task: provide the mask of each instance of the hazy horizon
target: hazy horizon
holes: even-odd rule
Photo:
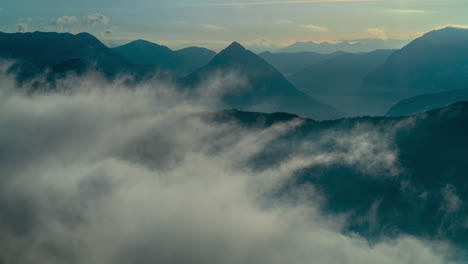
[[[207,1],[157,1],[139,0],[130,2],[124,1],[81,1],[77,3],[70,1],[49,0],[45,1],[23,0],[6,0],[0,7],[0,31],[10,32],[45,31],[72,32],[89,32],[97,36],[108,45],[115,46],[137,39],[143,39],[177,49],[189,46],[201,46],[218,51],[234,40],[248,46],[258,46],[270,49],[286,46],[296,42],[312,41],[317,42],[375,38],[408,40],[416,38],[423,33],[447,24],[462,25],[468,24],[468,20],[464,14],[468,12],[468,7],[460,1],[452,0],[442,2],[413,0],[408,1],[394,0],[324,0],[302,1]]]

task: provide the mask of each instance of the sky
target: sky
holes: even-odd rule
[[[53,31],[79,33],[84,31],[92,33],[111,46],[125,43],[137,39],[143,39],[163,44],[175,49],[195,45],[220,50],[232,41],[238,41],[245,45],[256,45],[269,47],[286,46],[298,41],[334,41],[367,38],[396,39],[413,39],[428,31],[447,24],[462,25],[468,24],[468,7],[465,0],[302,0],[296,1],[276,0],[134,0],[3,0],[0,4],[0,31],[6,32]]]

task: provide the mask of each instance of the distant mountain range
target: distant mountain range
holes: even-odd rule
[[[239,74],[239,78],[245,78],[245,80],[236,80],[233,87],[227,89],[223,96],[223,103],[228,107],[257,111],[270,112],[288,112],[318,119],[331,119],[341,117],[344,115],[330,106],[320,103],[308,95],[296,89],[283,75],[267,62],[255,54],[247,50],[238,43],[234,42],[228,47],[219,53],[210,63],[191,74],[185,79],[185,83],[189,86],[194,86],[203,85],[204,80],[209,80],[211,77],[226,73],[235,73]]]
[[[329,54],[324,54],[313,52],[282,53],[261,52],[263,53],[257,54],[281,72],[286,76],[288,76],[301,70],[307,67],[331,58],[333,58],[345,54],[345,52],[337,52]]]
[[[230,83],[219,83],[222,100],[222,107],[271,112],[289,112],[318,119],[332,119],[344,116],[341,112],[317,101],[308,95],[298,90],[279,72],[272,66],[252,52],[246,50],[239,43],[234,43],[217,55],[213,52],[206,49],[193,47],[176,51],[154,43],[140,40],[112,49],[105,46],[98,39],[87,33],[83,33],[75,35],[67,33],[49,33],[37,32],[31,33],[0,34],[0,57],[18,61],[10,70],[18,74],[19,81],[29,80],[40,74],[47,73],[46,81],[52,85],[52,90],[55,79],[66,77],[68,73],[72,72],[79,75],[85,73],[89,69],[95,69],[104,73],[111,78],[120,74],[132,74],[138,81],[147,75],[151,76],[158,71],[167,71],[175,76],[182,76],[194,71],[181,81],[186,87],[195,87],[211,77],[216,77],[220,72],[227,73],[237,73],[241,85],[234,87],[229,87]],[[43,90],[46,85],[42,82],[31,87],[39,87]]]
[[[276,54],[266,53],[260,54],[268,61],[279,68],[295,87],[320,100],[344,111],[349,115],[383,115],[394,105],[403,99],[426,94],[455,90],[468,89],[468,34],[468,30],[449,27],[432,31],[413,41],[399,50],[381,50],[365,53],[343,54],[334,57],[337,53],[327,54],[333,58],[325,58],[326,55],[318,55],[314,53],[302,53],[302,57],[294,53],[282,53]],[[445,103],[453,103],[457,93],[445,95],[441,98],[452,97]],[[427,103],[424,109],[433,109],[432,105]],[[439,107],[446,104],[436,103],[433,107]],[[404,105],[415,101],[409,100]],[[418,109],[419,105],[413,108]]]
[[[181,75],[186,75],[194,71],[209,62],[216,54],[215,52],[204,48],[192,47],[186,48],[181,50],[173,51],[167,47],[143,40],[138,40],[121,46],[113,48],[114,51],[129,61],[135,64],[151,66],[161,70],[169,70]]]
[[[235,43],[218,54],[208,49],[193,47],[174,51],[164,46],[142,40],[138,40],[116,48],[110,49],[89,33],[76,34],[35,32],[31,33],[0,33],[0,57],[17,61],[9,70],[17,75],[18,81],[28,81],[40,74],[47,73],[47,81],[65,77],[69,73],[82,74],[91,69],[100,71],[110,78],[123,74],[129,74],[142,81],[162,71],[171,80],[180,80],[186,87],[193,87],[209,77],[227,71],[240,73],[246,83],[237,87],[234,91],[230,88],[225,88],[222,102],[225,107],[234,107],[239,109],[272,112],[281,111],[321,119],[360,115],[395,115],[410,114],[445,105],[465,98],[462,90],[468,89],[468,30],[459,28],[445,28],[432,31],[413,41],[399,50],[378,50],[370,52],[349,53],[350,47],[357,51],[369,47],[393,45],[397,42],[378,40],[365,40],[347,41],[337,44],[299,43],[291,47],[306,47],[323,48],[320,52],[278,53],[265,52],[257,55]]]
[[[380,107],[378,111],[385,111],[392,105],[404,98],[423,94],[468,88],[468,30],[459,28],[445,28],[438,30],[432,31],[415,40],[400,50],[393,53],[384,64],[373,71],[366,77],[363,83],[363,90],[369,93],[373,93],[375,100],[380,102]]]
[[[395,50],[377,50],[377,51],[366,53],[342,53],[333,57],[316,63],[288,76],[288,78],[295,87],[340,109],[352,115],[365,113],[367,107],[363,106],[361,88],[362,80],[373,70],[385,62],[385,61]]]
[[[110,73],[114,73],[128,71],[137,70],[138,67],[129,62],[103,44],[95,37],[87,33],[82,33],[74,35],[67,33],[47,33],[43,32],[25,33],[4,33],[0,32],[0,57],[10,59],[14,59],[28,63],[30,68],[33,67],[38,71],[53,67],[68,60],[79,59],[94,63],[96,67]]]
[[[275,52],[285,53],[308,52],[315,52],[317,53],[328,54],[336,52],[347,52],[351,53],[366,52],[370,52],[379,49],[400,49],[411,41],[407,40],[399,40],[391,39],[387,40],[377,39],[357,39],[355,40],[346,40],[336,43],[324,42],[320,43],[316,43],[311,41],[307,42],[297,42],[289,46],[275,50]]]

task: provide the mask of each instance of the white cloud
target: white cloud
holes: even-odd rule
[[[60,31],[64,31],[64,27],[68,24],[71,24],[78,23],[78,19],[74,16],[63,16],[53,20],[49,23],[49,26],[58,27]]]
[[[380,39],[384,40],[388,40],[388,36],[384,29],[380,28],[368,28],[367,31],[370,34]]]
[[[61,16],[63,17],[59,17],[56,21],[56,22],[61,24],[70,23],[74,23],[78,21],[76,17],[74,16]]]
[[[17,31],[21,33],[23,33],[29,31],[28,26],[26,23],[18,23],[17,26]]]
[[[439,208],[443,211],[449,213],[454,213],[458,211],[462,206],[463,202],[459,196],[456,193],[455,187],[451,185],[447,185],[442,189],[443,199],[444,199],[442,208]]]
[[[441,26],[440,26],[435,29],[436,30],[438,30],[446,28],[453,28],[468,29],[468,25],[454,24],[449,24]]]
[[[427,12],[425,10],[409,9],[392,9],[394,10],[389,10],[390,12],[405,13],[423,13]]]
[[[311,31],[320,32],[328,32],[329,30],[329,28],[315,25],[303,25],[300,27],[307,29]]]
[[[91,14],[93,15],[88,15],[84,16],[85,22],[93,26],[104,24],[108,24],[109,23],[109,19],[105,16],[101,14]]]

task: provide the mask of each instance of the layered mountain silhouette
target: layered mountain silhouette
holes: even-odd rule
[[[205,48],[197,47],[189,47],[184,49],[176,50],[175,53],[180,60],[181,66],[179,66],[179,70],[182,74],[186,74],[191,73],[201,67],[207,64],[216,56],[216,52]]]
[[[154,65],[161,66],[169,68],[174,67],[176,63],[175,58],[176,57],[173,51],[167,47],[143,40],[137,40],[118,47],[113,48],[114,51],[119,54],[123,57],[132,62],[136,64],[147,65]]]
[[[468,30],[459,28],[449,28],[451,27],[432,31],[413,41],[402,49],[395,52],[390,56],[384,64],[373,71],[364,79],[363,84],[362,91],[367,97],[367,105],[370,112],[378,114],[385,114],[391,106],[406,98],[431,93],[468,88]]]
[[[257,55],[269,63],[281,72],[286,76],[288,76],[316,63],[344,54],[344,52],[337,52],[329,54],[324,54],[313,52],[282,53],[263,52]]]
[[[381,49],[399,49],[409,43],[405,40],[399,40],[391,39],[387,40],[377,39],[357,39],[355,40],[346,40],[336,43],[324,42],[320,43],[316,43],[311,41],[307,42],[297,42],[289,46],[279,49],[278,52],[286,52],[290,53],[301,52],[315,52],[319,53],[326,54],[337,52],[348,52],[352,53],[365,52],[370,52],[374,50]]]
[[[466,182],[468,167],[466,160],[468,153],[468,102],[461,102],[443,108],[430,111],[414,117],[364,117],[320,122],[305,119],[303,125],[269,145],[267,149],[255,158],[253,164],[270,168],[271,164],[281,164],[289,155],[300,151],[305,142],[314,142],[319,154],[332,157],[334,153],[344,151],[340,139],[328,141],[319,147],[320,140],[331,135],[344,138],[350,137],[362,128],[382,136],[381,140],[388,141],[398,160],[398,173],[394,176],[387,168],[377,171],[361,169],[353,164],[340,163],[320,165],[314,165],[297,173],[294,179],[285,187],[284,192],[288,193],[292,188],[312,183],[317,191],[325,198],[322,210],[328,214],[349,214],[345,232],[358,232],[374,242],[381,237],[397,237],[401,235],[411,235],[428,239],[434,238],[447,240],[466,250],[468,243],[468,231],[466,224],[468,189]],[[219,112],[212,118],[216,122],[236,122],[243,126],[256,129],[299,118],[293,115],[283,114],[266,114],[236,111]],[[363,160],[364,169],[371,160]],[[352,142],[360,144],[357,136]],[[352,151],[344,159],[352,155]]]
[[[366,53],[342,53],[331,58],[319,62],[288,76],[288,78],[295,87],[329,104],[343,110],[352,115],[365,112],[365,108],[362,102],[361,85],[364,78],[373,70],[384,63],[388,56],[394,52],[394,50],[377,50],[377,51]]]
[[[0,33],[0,58],[13,59],[24,63],[20,68],[25,67],[29,69],[34,66],[38,72],[47,68],[52,68],[56,65],[70,60],[79,59],[95,64],[97,68],[110,73],[124,72],[138,69],[135,66],[107,47],[96,38],[88,33],[82,33],[74,35],[69,33],[38,32],[30,33]]]
[[[468,88],[468,30],[459,28],[445,28],[438,30],[432,31],[415,40],[400,50],[394,52],[382,66],[378,68],[367,76],[364,84],[366,89],[375,90],[386,90],[419,93],[426,93]]]
[[[460,89],[446,92],[438,93],[427,94],[413,97],[403,100],[399,102],[390,109],[386,115],[389,116],[406,116],[415,114],[443,107],[452,104],[456,102],[464,101],[468,101],[468,89]]]
[[[138,40],[112,49],[133,64],[151,66],[161,70],[168,70],[173,71],[181,75],[189,74],[209,62],[217,54],[214,52],[205,48],[191,47],[180,50],[172,51],[170,48],[147,41],[143,40]]]
[[[225,84],[222,93],[222,100],[225,106],[240,109],[246,109],[258,111],[273,112],[288,112],[318,119],[331,119],[341,117],[341,113],[331,107],[321,103],[304,93],[296,89],[279,71],[255,54],[247,50],[238,43],[234,42],[228,47],[217,55],[210,63],[188,76],[185,80],[186,85],[193,87],[203,85],[204,81],[211,79],[215,76],[222,76],[228,74],[235,74],[235,80],[231,80]]]

